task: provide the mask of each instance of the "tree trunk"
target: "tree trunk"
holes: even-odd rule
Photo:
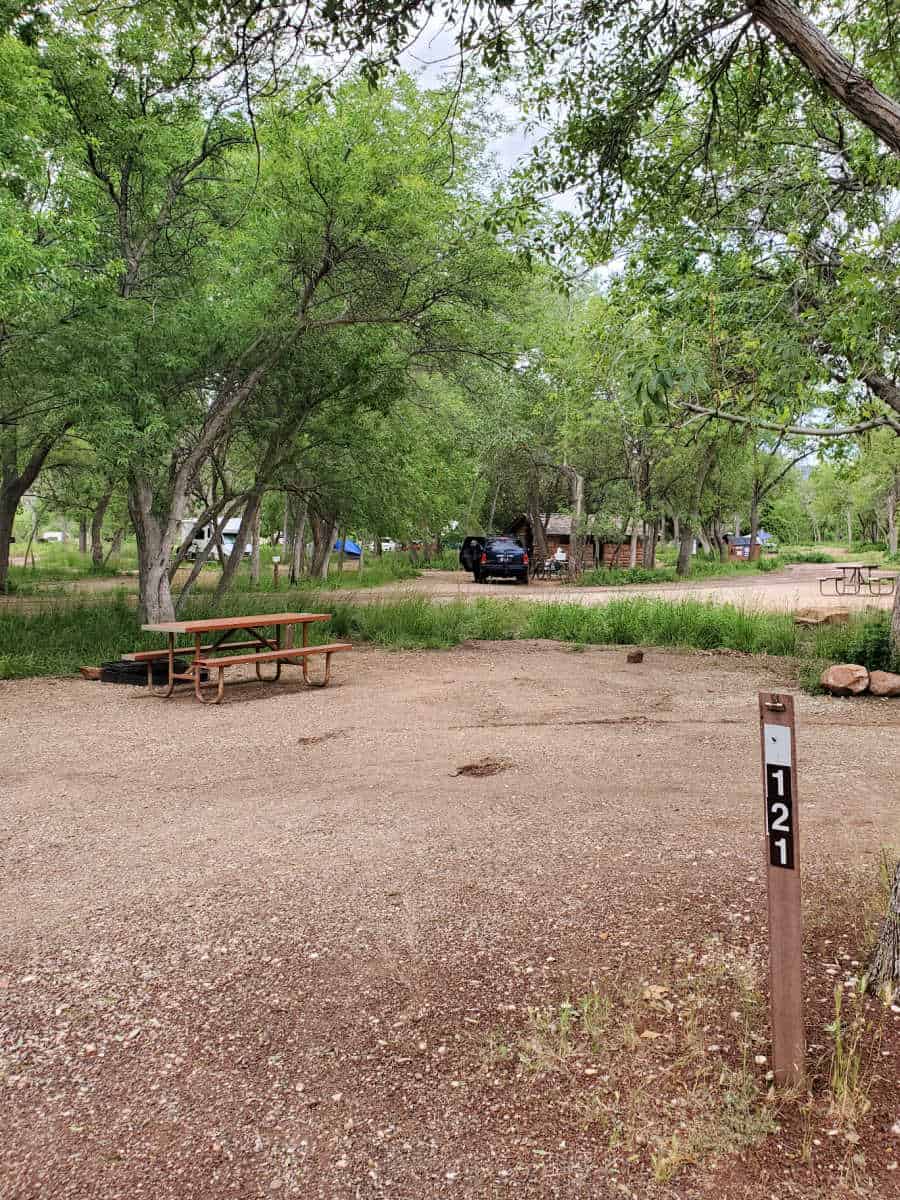
[[[740,515],[736,513],[734,517],[734,537],[741,537],[741,524]]]
[[[52,448],[70,427],[70,423],[65,424],[60,431],[35,447],[27,463],[20,472],[18,468],[18,447],[16,422],[0,425],[0,595],[8,591],[8,576],[15,515],[20,502],[38,476]]]
[[[152,491],[148,480],[136,475],[130,479],[128,501],[137,543],[139,578],[139,615],[141,622],[153,623],[175,620],[175,610],[171,591],[168,568],[171,547],[167,546],[160,524],[152,510]]]
[[[251,555],[251,582],[253,586],[258,586],[260,579],[260,537],[261,515],[261,503],[257,508],[251,531],[251,542],[252,546]]]
[[[644,546],[644,566],[650,569],[655,569],[656,563],[656,552],[659,535],[659,519],[655,518],[649,525],[648,536]]]
[[[634,569],[637,564],[638,531],[637,522],[633,520],[632,524],[629,547],[629,569]]]
[[[892,996],[900,981],[900,861],[894,867],[887,909],[881,926],[875,948],[867,970],[869,990],[876,994],[887,988]]]
[[[500,485],[500,479],[498,478],[495,489],[491,506],[487,529],[489,534],[494,532],[494,523],[495,513],[499,495]]]
[[[374,551],[377,557],[381,558],[383,554],[382,540],[380,534],[377,534],[374,539]]]
[[[339,574],[343,574],[346,548],[346,529],[339,535],[340,544],[339,559]]]
[[[549,557],[545,528],[542,522],[540,499],[539,476],[536,468],[532,467],[528,477],[528,492],[527,497],[528,517],[532,532],[533,553],[537,561],[543,561]]]
[[[3,492],[0,492],[0,594],[6,593],[9,587],[8,580],[14,519],[18,500],[12,501],[7,499]]]
[[[311,578],[327,579],[329,562],[333,547],[337,529],[337,521],[329,517],[317,517],[312,522],[314,550],[310,572]]]
[[[36,508],[32,513],[32,522],[27,543],[25,549],[23,564],[24,568],[28,566],[29,553],[31,557],[32,569],[36,569],[36,562],[33,549],[33,544],[37,534],[38,526],[38,518]]]
[[[334,543],[338,528],[338,523],[336,519],[324,519],[323,524],[325,537],[323,541],[323,551],[318,571],[312,573],[317,577],[327,581],[330,558],[333,551]]]
[[[711,554],[712,550],[711,543],[703,526],[701,523],[698,527],[698,538],[701,544],[703,551],[707,554]]]
[[[158,541],[150,545],[139,546],[139,613],[142,622],[150,623],[170,621],[176,618],[169,577],[167,556],[161,555]]]
[[[222,574],[213,597],[218,602],[232,587],[243,559],[243,551],[252,530],[257,522],[262,498],[262,490],[255,490],[249,494],[243,511],[239,528],[232,551],[223,562]],[[220,541],[220,557],[222,552]]]
[[[846,512],[847,539],[849,548],[852,549],[853,540],[852,523],[852,515],[849,509]]]
[[[102,529],[103,523],[112,495],[112,490],[108,490],[100,499],[92,515],[90,530],[91,544],[91,557],[93,567],[98,569],[103,567]]]
[[[302,576],[305,564],[306,550],[305,543],[307,520],[308,503],[305,499],[301,502],[298,498],[294,512],[293,519],[293,538],[290,565],[290,583],[295,586]]]
[[[180,612],[193,589],[204,567],[209,560],[217,544],[215,539],[210,536],[205,547],[196,556],[192,564],[189,575],[175,601],[176,613]]]
[[[769,29],[840,104],[877,135],[895,155],[900,155],[900,105],[878,90],[869,78],[838,51],[821,31],[788,0],[749,0],[748,8],[752,15]]]
[[[125,526],[120,526],[115,531],[108,551],[103,560],[104,567],[109,561],[117,556],[121,550],[126,530]]]
[[[760,555],[760,547],[757,539],[759,526],[758,501],[758,496],[755,488],[751,500],[748,558],[751,562],[759,559]]]
[[[888,531],[888,548],[891,555],[896,557],[898,550],[897,509],[897,503],[900,496],[900,476],[895,476],[891,490],[888,494],[886,510]]]
[[[583,567],[583,548],[581,527],[583,519],[584,497],[584,477],[578,472],[571,468],[573,514],[571,538],[570,537],[571,559],[570,569],[576,575],[580,574]]]
[[[678,575],[682,577],[689,575],[690,571],[694,540],[692,527],[690,521],[686,520],[680,523],[680,529],[679,550],[676,570]]]
[[[673,531],[673,538],[675,542],[680,544],[681,539],[680,528],[680,521],[677,514],[672,517]]]

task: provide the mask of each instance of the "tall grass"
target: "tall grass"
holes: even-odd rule
[[[687,576],[679,576],[674,566],[665,564],[654,568],[639,566],[632,568],[613,568],[599,567],[583,572],[576,582],[581,585],[598,586],[625,586],[645,584],[658,584],[691,580],[710,579],[775,571],[785,566],[785,560],[778,556],[771,556],[752,561],[734,560],[721,561],[718,555],[697,554],[692,558],[690,570]]]
[[[300,586],[310,590],[327,590],[369,588],[414,578],[419,575],[419,570],[404,553],[394,552],[380,556],[364,555],[362,570],[355,559],[347,559],[342,572],[337,554],[332,555],[327,579],[312,579],[308,577],[301,580]],[[249,578],[249,564],[243,564],[235,581],[234,589],[251,592],[271,592],[285,589],[290,566],[285,560],[280,563],[278,588],[275,587],[273,567],[270,552],[262,557],[261,574],[258,584],[252,585]]]
[[[9,572],[10,590],[22,594],[28,594],[39,589],[43,591],[43,585],[55,582],[69,582],[75,579],[92,575],[105,576],[115,574],[117,567],[112,565],[94,569],[89,554],[82,554],[74,545],[62,543],[34,544],[35,565],[31,566],[31,556],[27,566],[11,566]],[[16,544],[11,548],[14,554],[24,555],[25,545]]]
[[[368,604],[344,603],[332,593],[284,590],[277,592],[232,592],[219,610],[208,595],[198,595],[184,608],[183,619],[201,619],[224,611],[231,615],[284,611],[328,611],[332,621],[311,627],[312,639],[322,641],[343,638],[356,642],[411,649],[449,648],[466,640],[547,639],[586,645],[636,645],[735,651],[800,658],[805,681],[813,687],[823,666],[833,661],[854,661],[873,668],[892,663],[887,614],[837,627],[797,628],[788,614],[759,612],[687,600],[672,601],[650,598],[622,598],[596,608],[564,603],[531,603],[488,599],[437,605],[419,596]],[[0,678],[74,674],[79,666],[115,659],[129,650],[160,647],[163,639],[140,631],[132,598],[120,592],[107,599],[74,605],[49,605],[34,615],[0,608]]]

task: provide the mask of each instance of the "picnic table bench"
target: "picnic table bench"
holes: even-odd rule
[[[831,583],[835,586],[832,594],[838,595],[857,594],[864,588],[872,595],[892,594],[896,579],[896,575],[872,575],[877,568],[870,564],[846,563],[835,565],[841,575],[832,575],[818,578],[819,593],[825,595],[824,585]]]
[[[308,644],[308,629],[312,623],[330,620],[330,614],[312,613],[279,613],[216,618],[193,621],[176,621],[144,624],[142,630],[166,634],[168,643],[165,649],[133,652],[123,656],[126,660],[147,663],[148,688],[152,694],[165,698],[171,697],[177,683],[193,683],[195,696],[202,703],[221,704],[224,691],[224,673],[226,668],[253,663],[259,680],[273,683],[280,678],[282,665],[297,664],[301,666],[304,683],[310,686],[324,687],[330,682],[332,654],[353,649],[350,643]],[[309,659],[320,654],[326,656],[323,679],[316,681],[309,676]],[[167,660],[168,677],[164,687],[158,690],[153,681],[153,665]],[[176,658],[190,654],[190,664],[187,670],[175,671]],[[193,646],[176,647],[175,641],[177,636],[193,636]],[[294,629],[299,625],[302,631],[302,646],[293,646]],[[267,663],[274,665],[274,675],[266,679],[260,668]],[[241,632],[251,635],[249,640],[231,641],[233,635]],[[218,673],[214,684],[206,684],[203,679],[214,671]],[[208,700],[202,692],[215,687],[215,696]],[[204,645],[204,635],[217,635],[211,644]],[[271,636],[260,631],[273,629]],[[250,652],[235,654],[236,649]]]

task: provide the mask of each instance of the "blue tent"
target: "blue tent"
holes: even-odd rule
[[[738,536],[730,535],[729,540],[731,545],[745,548],[749,548],[750,542],[750,535],[744,535]],[[757,541],[761,546],[772,540],[772,535],[763,529],[759,529],[756,536]]]
[[[361,558],[362,548],[358,543],[351,539],[346,539],[344,551],[345,555],[349,557]],[[343,543],[343,539],[338,538],[334,545],[334,551],[340,551]]]

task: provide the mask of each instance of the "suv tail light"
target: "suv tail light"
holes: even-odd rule
[[[523,559],[523,563],[526,565],[530,564],[529,563],[529,557],[527,551],[524,554]]]
[[[486,552],[482,552],[481,558],[480,559],[480,563],[482,564],[486,564],[487,562],[487,557]]]

